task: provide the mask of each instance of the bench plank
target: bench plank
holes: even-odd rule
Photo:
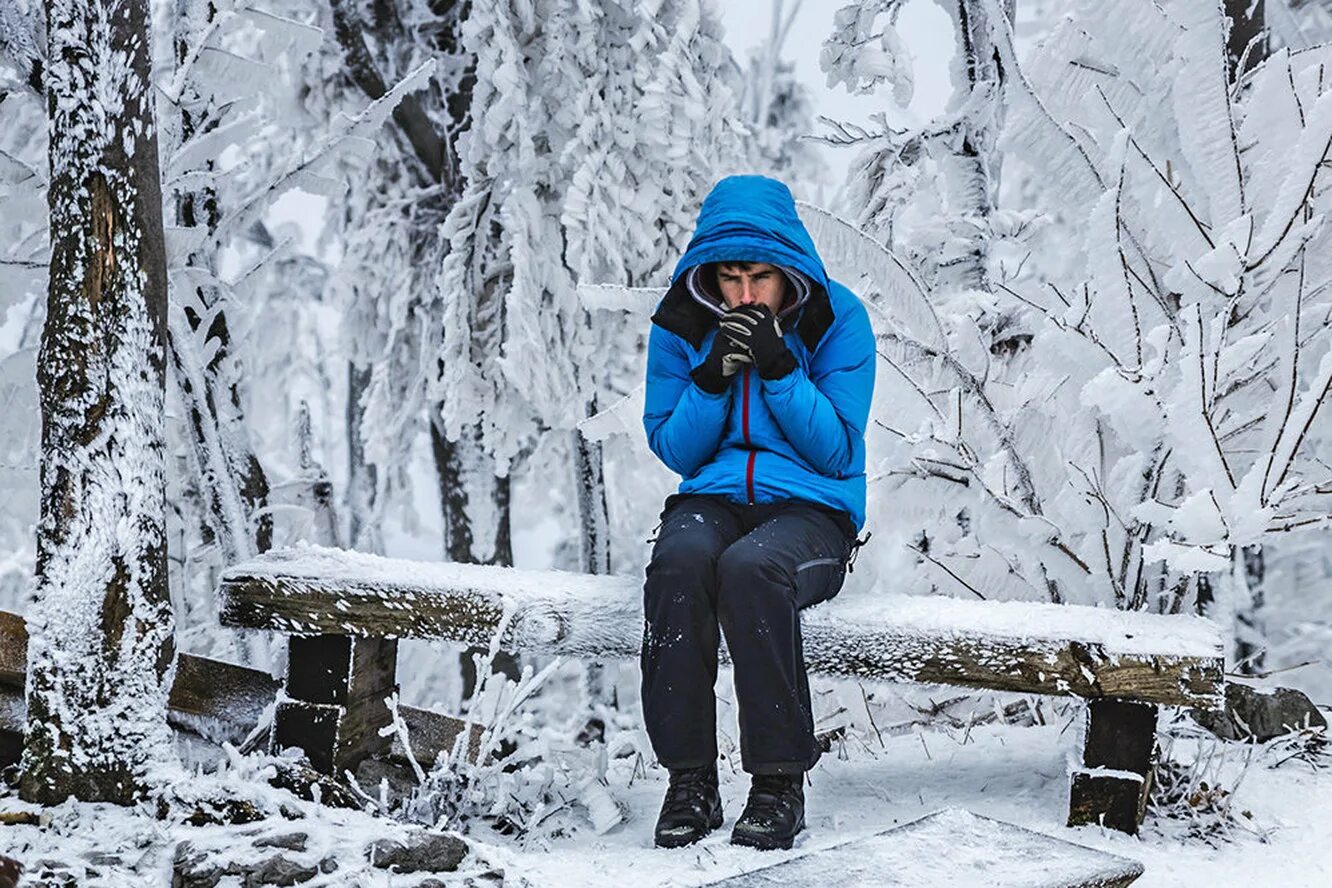
[[[1045,603],[968,601],[941,597],[864,594],[844,596],[805,612],[802,621],[805,658],[810,671],[866,679],[956,685],[993,690],[1127,700],[1215,709],[1223,706],[1222,633],[1212,621],[1185,615],[1166,616]],[[504,623],[500,644],[507,650],[607,659],[637,657],[642,628],[641,579],[448,563],[423,563],[313,546],[274,551],[224,571],[220,585],[223,624],[297,634],[341,634],[388,638],[428,638],[485,645]]]

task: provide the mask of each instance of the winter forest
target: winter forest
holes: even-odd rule
[[[1332,127],[1332,1],[1304,0],[0,0],[0,886],[596,886],[600,885],[1305,886],[1332,884],[1332,786],[1324,737],[1332,687]],[[803,775],[804,827],[789,850],[755,851],[727,839],[750,788],[727,653],[715,685],[722,829],[685,848],[654,848],[654,821],[676,774],[657,759],[640,700],[644,573],[680,476],[651,450],[644,419],[650,335],[710,190],[735,174],[783,181],[830,277],[854,293],[873,327],[874,388],[864,435],[865,520],[836,597],[802,612],[817,765]],[[836,91],[865,113],[831,114],[823,97]],[[750,32],[725,27],[744,5]],[[921,111],[922,89],[947,98]]]

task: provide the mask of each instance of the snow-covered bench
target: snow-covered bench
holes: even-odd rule
[[[267,672],[180,651],[168,700],[167,720],[173,726],[212,741],[242,745],[282,688]],[[26,717],[25,696],[28,634],[23,616],[0,610],[0,769],[20,762]],[[439,752],[451,750],[458,735],[469,728],[463,721],[440,713],[403,705],[398,712],[410,732],[411,749],[395,742],[390,753],[401,758],[411,755],[428,767]],[[468,748],[474,752],[479,748],[479,731],[469,731]]]
[[[642,629],[641,579],[446,563],[422,563],[317,547],[278,550],[228,569],[221,578],[222,622],[230,626],[279,631],[292,636],[285,693],[275,716],[273,743],[304,748],[315,766],[328,772],[350,767],[388,742],[378,732],[391,718],[382,700],[394,689],[397,638],[423,638],[486,645],[498,631],[505,650],[606,660],[637,657]],[[812,671],[838,676],[1082,697],[1090,700],[1081,767],[1072,776],[1069,824],[1099,822],[1132,833],[1140,825],[1150,785],[1159,705],[1219,709],[1223,704],[1222,637],[1215,623],[1192,616],[1164,616],[1076,606],[849,593],[803,614],[805,660]]]

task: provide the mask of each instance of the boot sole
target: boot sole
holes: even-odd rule
[[[783,838],[778,838],[758,833],[745,832],[738,829],[733,830],[730,844],[762,850],[790,850],[793,846],[795,837],[805,829],[805,822],[802,818],[791,836]]]
[[[685,847],[701,840],[721,826],[723,821],[723,813],[719,808],[709,821],[707,829],[699,833],[679,836],[654,834],[654,842],[656,847],[667,848],[676,848]]]

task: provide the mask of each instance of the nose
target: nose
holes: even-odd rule
[[[755,300],[751,282],[747,280],[743,280],[741,284],[742,288],[741,297],[741,304],[752,304]]]

